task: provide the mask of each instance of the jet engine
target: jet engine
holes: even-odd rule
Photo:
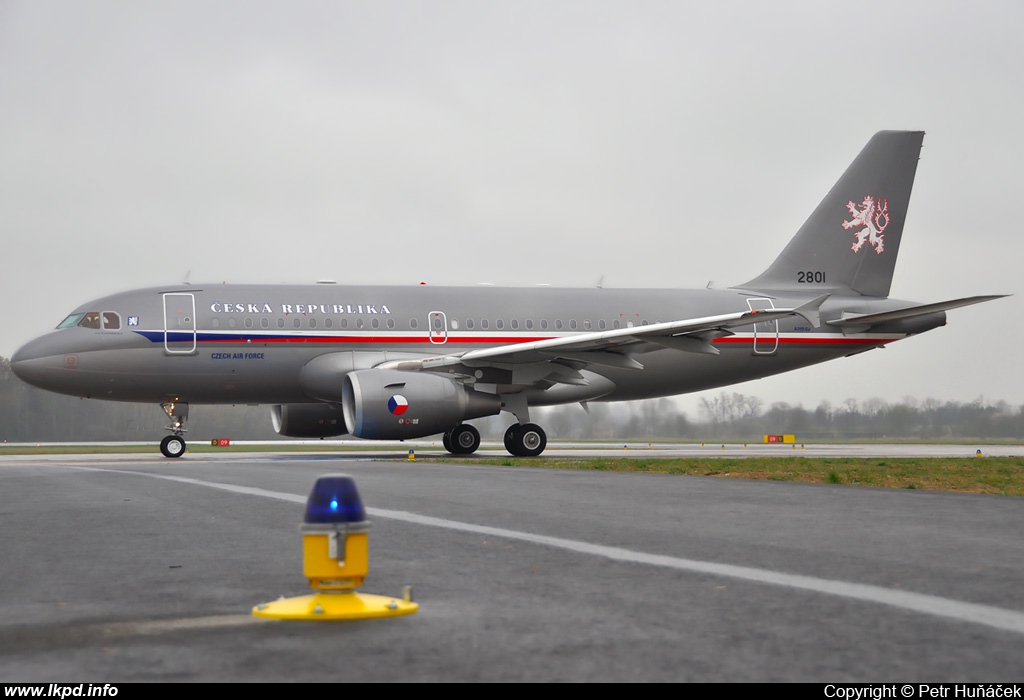
[[[501,400],[497,395],[478,392],[449,377],[426,372],[368,369],[348,373],[344,378],[342,403],[345,423],[348,432],[357,437],[371,439],[397,439],[418,438],[447,431],[465,420],[498,414],[501,409]]]
[[[323,438],[344,435],[346,431],[342,410],[337,404],[323,403],[314,404],[296,404],[276,405],[272,406],[272,422],[276,432],[287,437],[304,438]]]

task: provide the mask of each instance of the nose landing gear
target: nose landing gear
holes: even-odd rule
[[[161,407],[171,420],[171,424],[164,429],[171,431],[171,435],[166,436],[160,443],[160,451],[167,458],[177,458],[186,452],[187,445],[182,435],[188,430],[183,426],[188,417],[188,403],[161,403]]]

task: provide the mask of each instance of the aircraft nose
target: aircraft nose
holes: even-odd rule
[[[21,380],[41,388],[48,388],[50,383],[55,379],[58,372],[64,368],[65,357],[54,345],[50,336],[42,336],[26,343],[16,351],[11,358],[10,366],[13,373]]]
[[[35,359],[37,355],[31,347],[34,342],[29,342],[16,350],[10,360],[10,366],[15,375],[20,378],[24,379],[23,375],[31,360]]]

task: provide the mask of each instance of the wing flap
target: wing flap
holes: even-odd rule
[[[588,364],[595,364],[619,368],[634,369],[643,369],[643,365],[628,355],[611,352],[597,351],[583,352],[559,351],[540,351],[555,359],[565,359],[579,361]]]

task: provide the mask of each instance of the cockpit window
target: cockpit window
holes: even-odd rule
[[[57,329],[69,328],[77,325],[84,315],[84,314],[79,313],[77,314],[71,314],[58,325]]]
[[[76,326],[80,327],[93,329],[118,330],[121,328],[121,319],[119,313],[111,311],[97,312],[73,313],[66,318],[57,326],[57,330]]]
[[[100,329],[100,314],[97,312],[87,312],[78,324],[78,326],[85,328],[96,329]]]

